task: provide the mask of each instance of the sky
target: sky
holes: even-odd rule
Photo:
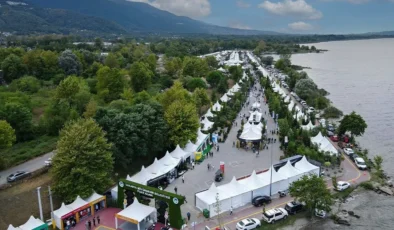
[[[250,29],[272,31],[288,33],[323,34],[343,34],[373,32],[388,31],[394,31],[394,0],[130,0],[128,1],[146,2],[157,8],[168,11],[177,15],[190,17],[211,24],[243,29]]]

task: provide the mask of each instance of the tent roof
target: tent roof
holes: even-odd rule
[[[181,159],[179,158],[175,158],[167,151],[164,157],[159,160],[160,162],[161,163],[167,166],[170,166],[174,167],[178,165]],[[179,146],[178,144],[177,147],[179,147],[179,153],[180,151],[184,152],[183,151]]]
[[[75,210],[80,208],[88,204],[88,203],[79,196],[77,196],[77,197],[71,204],[67,205],[70,209]]]
[[[213,106],[212,110],[213,108],[213,111],[221,111],[222,105],[221,106],[218,100]]]
[[[203,116],[208,117],[214,117],[215,116],[211,111],[211,109],[208,109],[207,113]]]
[[[290,102],[291,98],[287,95],[284,99],[285,104],[286,103]]]
[[[226,70],[224,68],[220,67],[218,70],[222,72],[225,72]]]
[[[121,216],[126,218],[136,220],[137,222],[141,222],[143,220],[148,216],[153,213],[157,211],[156,210],[154,207],[149,206],[139,203],[137,199],[135,198],[134,197],[134,202],[129,206],[120,212],[115,215],[120,216]]]
[[[22,230],[20,228],[16,228],[11,224],[10,224],[7,229],[8,230]]]
[[[231,181],[231,182],[228,183],[220,186],[218,188],[219,192],[222,196],[219,198],[224,199],[234,196],[237,196],[244,193],[248,192],[248,189],[243,185],[238,182],[234,176]]]
[[[253,121],[253,117],[256,116],[256,122],[259,122],[260,121],[262,117],[262,113],[261,113],[257,111],[253,111],[255,112],[251,112],[249,117],[249,121]]]
[[[219,99],[223,102],[228,102],[230,99],[227,94],[225,94]]]
[[[259,125],[250,125],[250,127],[246,128],[244,126],[244,129],[239,138],[245,140],[249,140],[251,141],[256,140],[260,140],[262,137],[262,131],[260,127],[257,126]]]
[[[45,224],[44,222],[39,219],[37,219],[32,216],[31,215],[27,222],[19,227],[20,229],[25,230],[31,230],[35,228],[39,227]]]
[[[238,181],[240,184],[244,186],[250,190],[255,190],[265,186],[269,184],[269,180],[267,184],[266,180],[265,183],[261,178],[257,177],[257,175],[255,171],[255,169],[249,177]]]
[[[288,162],[283,166],[280,169],[279,167],[278,173],[283,175],[289,178],[302,174],[303,172],[295,168],[291,165],[290,161],[286,161]]]
[[[270,184],[271,178],[271,171],[272,173],[272,182],[274,183],[278,181],[285,180],[287,179],[287,177],[275,171],[275,170],[272,165],[267,171],[259,174],[256,176],[259,178],[265,183]]]
[[[210,121],[209,122],[208,117],[205,116],[203,120],[202,119],[201,124],[205,124],[204,125],[202,129],[203,130],[205,131],[211,129],[214,124],[215,123]]]
[[[261,104],[256,101],[256,103],[255,101],[252,105],[253,108],[260,108],[261,106]]]
[[[302,172],[309,172],[320,168],[312,164],[307,160],[305,156],[303,156],[301,160],[297,162],[296,162],[294,167],[296,168]]]
[[[149,166],[147,167],[147,171],[154,175],[151,177],[154,178],[162,175],[168,172],[169,171],[168,167],[164,165],[155,158],[154,162]]]
[[[184,151],[189,153],[193,153],[197,150],[199,146],[194,144],[189,140],[184,149],[183,149]]]
[[[131,177],[128,175],[126,178],[127,180],[132,181],[137,183],[146,185],[149,180],[152,179],[153,176],[152,175],[143,165],[139,173],[137,173]]]
[[[61,207],[53,212],[54,214],[54,216],[56,216],[60,218],[65,215],[73,211],[70,207],[66,206],[63,202],[61,206]]]
[[[311,137],[311,141],[314,143],[319,145],[323,140],[324,138],[321,133],[320,131],[315,137]]]
[[[208,136],[208,135],[201,132],[201,128],[199,128],[198,131],[197,136],[198,134],[197,138],[197,142],[198,146],[203,142],[205,141]]]
[[[315,127],[311,122],[310,120],[309,123],[306,125],[301,126],[302,129],[306,130],[310,130],[315,128]]]
[[[219,194],[219,200],[221,200],[221,196],[222,196],[215,184],[216,183],[212,183],[208,190],[201,192],[196,194],[197,197],[202,200],[206,203],[208,204],[212,204],[216,202],[216,194]]]
[[[288,106],[288,110],[291,111],[292,110],[294,106],[294,102],[291,100]]]
[[[99,199],[105,196],[97,194],[94,190],[93,193],[90,197],[89,197],[86,199],[84,200],[89,203]]]
[[[189,155],[191,155],[185,151],[183,149],[182,150],[178,144],[176,147],[170,154],[173,158],[182,159],[186,158]]]

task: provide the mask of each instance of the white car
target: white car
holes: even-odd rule
[[[325,218],[326,216],[326,211],[317,209],[315,209],[315,216],[322,218]]]
[[[354,152],[351,148],[350,148],[344,148],[343,151],[349,156],[355,153]]]
[[[288,213],[285,209],[281,208],[276,208],[267,211],[263,213],[263,220],[267,222],[268,223],[272,223],[272,224],[279,220],[284,219],[285,219],[288,217]]]
[[[256,218],[246,218],[248,219],[243,219],[243,220],[237,223],[236,228],[238,230],[249,230],[259,228],[261,226],[261,222]]]
[[[326,120],[324,119],[320,119],[319,122],[324,128],[326,125]]]
[[[354,161],[358,169],[362,170],[366,170],[367,168],[367,166],[363,158],[358,157],[357,159],[356,157]]]
[[[45,162],[44,160],[45,166],[51,166],[52,164],[52,158],[48,158]]]
[[[312,107],[309,107],[308,112],[308,113],[312,113],[316,110]]]
[[[349,188],[350,187],[350,183],[345,181],[338,181],[337,184],[337,191],[343,191]]]

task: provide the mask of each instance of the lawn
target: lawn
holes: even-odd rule
[[[289,215],[287,219],[278,221],[273,224],[265,223],[267,222],[262,221],[262,226],[256,230],[271,230],[282,229],[283,227],[290,226],[294,225],[297,219],[304,218],[306,218],[306,212],[301,212],[294,215]]]
[[[0,151],[0,154],[4,160],[6,168],[8,168],[20,164],[38,156],[45,154],[54,150],[56,146],[56,144],[58,137],[45,136],[41,136],[34,140],[26,142],[16,144],[10,148],[5,150]]]

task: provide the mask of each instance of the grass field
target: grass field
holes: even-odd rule
[[[42,136],[32,141],[30,141],[16,144],[10,148],[5,150],[0,151],[0,154],[5,162],[5,168],[9,168],[27,161],[38,156],[45,154],[54,150],[56,146],[56,144],[58,137]]]

